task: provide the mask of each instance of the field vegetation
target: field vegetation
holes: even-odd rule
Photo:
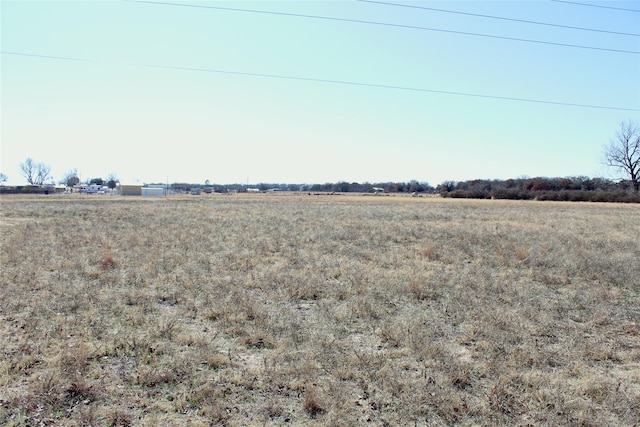
[[[637,426],[640,412],[640,212],[637,205],[425,198],[401,196],[332,196],[257,194],[157,198],[70,196],[2,196],[0,206],[0,424],[14,426],[301,425],[352,426],[536,425]]]

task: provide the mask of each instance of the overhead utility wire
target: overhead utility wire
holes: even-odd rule
[[[354,19],[292,13],[260,10],[235,8],[216,6],[187,4],[163,2],[148,0],[122,0],[126,2],[172,6],[210,9],[273,15],[316,19],[373,25],[377,25],[400,28],[431,31],[463,35],[498,39],[541,44],[548,45],[613,52],[640,55],[640,51],[634,51],[579,45],[561,43],[511,37],[477,33],[459,31],[401,24],[380,22]]]
[[[595,7],[610,9],[625,11],[632,12],[640,13],[640,10],[634,9],[623,8],[611,6],[607,6],[587,3],[576,2],[572,1],[560,0],[551,0],[551,1],[576,5]]]
[[[430,93],[510,101],[587,108],[625,111],[640,112],[640,108],[628,108],[586,104],[553,101],[502,96],[440,90],[423,88],[359,82],[283,75],[235,71],[204,68],[151,64],[121,64],[83,58],[57,56],[26,53],[22,52],[0,51],[1,54],[30,57],[44,59],[99,63],[108,64],[125,65],[149,68],[171,70],[221,74],[242,76],[311,82],[335,84],[375,88]]]
[[[360,2],[400,7],[410,8],[433,11],[447,13],[494,19],[531,24],[555,27],[569,29],[604,33],[629,36],[640,37],[640,34],[634,33],[629,33],[598,29],[565,25],[543,22],[520,19],[473,13],[449,10],[423,6],[402,4],[371,0],[355,0]]]

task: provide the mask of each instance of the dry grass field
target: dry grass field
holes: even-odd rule
[[[149,426],[263,425],[380,426],[510,425],[633,426],[640,420],[640,209],[635,205],[455,200],[385,196],[208,195],[157,199],[89,196],[3,196],[0,200],[0,425]]]

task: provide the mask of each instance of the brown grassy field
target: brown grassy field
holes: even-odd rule
[[[179,425],[280,425],[373,426],[516,425],[633,426],[640,420],[640,210],[637,205],[449,200],[401,197],[255,195],[210,195],[156,199],[88,196],[3,196],[0,200],[0,425],[134,426]]]

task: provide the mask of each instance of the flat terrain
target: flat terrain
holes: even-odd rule
[[[151,198],[95,196],[3,196],[0,201],[0,425],[137,426],[275,425],[378,426],[511,425],[633,426],[640,420],[640,207],[612,204],[450,200],[388,196],[252,194]]]

